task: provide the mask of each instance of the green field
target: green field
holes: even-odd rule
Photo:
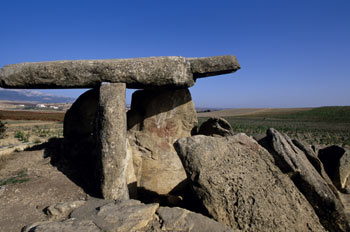
[[[329,144],[350,145],[350,106],[343,106],[339,107],[325,107],[313,108],[306,110],[302,109],[288,110],[273,109],[258,113],[236,116],[223,117],[229,121],[235,133],[236,132],[243,132],[249,135],[260,136],[264,135],[267,129],[272,127],[287,134],[292,138],[303,140],[311,144]],[[199,117],[199,125],[208,118],[205,117]]]

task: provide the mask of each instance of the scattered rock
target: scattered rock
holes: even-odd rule
[[[200,135],[179,139],[174,145],[184,165],[186,172],[192,183],[192,188],[211,216],[216,220],[240,231],[324,231],[314,211],[305,198],[298,190],[288,177],[282,174],[280,170],[273,164],[273,160],[270,154],[254,140],[244,134],[239,134],[234,136],[222,137],[211,137]]]
[[[187,231],[192,232],[201,231],[205,232],[214,231],[223,232],[234,231],[229,228],[219,223],[200,214],[194,213],[184,209],[178,208],[161,207],[157,204],[144,204],[135,200],[127,200],[120,202],[91,198],[81,207],[76,209],[70,214],[70,218],[61,222],[39,222],[23,228],[23,232],[52,231],[63,231],[67,232],[86,231],[102,231],[131,232],[137,231],[142,232],[160,232]]]
[[[131,108],[128,112],[127,116],[128,120],[128,141],[129,145],[128,150],[133,156],[134,167],[137,179],[137,186],[141,189],[159,194],[167,194],[177,187],[182,187],[181,183],[187,178],[181,162],[173,146],[173,144],[177,139],[190,136],[192,128],[197,124],[197,118],[195,109],[188,89],[180,89],[178,90],[157,90],[151,91],[147,90],[135,91],[132,97]]]
[[[80,207],[86,203],[86,201],[78,200],[80,201],[75,201],[60,203],[47,207],[46,212],[47,215],[52,219],[62,219],[67,217],[72,211],[73,210]]]
[[[49,232],[47,231],[54,232],[101,232],[101,230],[90,220],[78,220],[74,218],[72,218],[61,222],[54,222],[34,223],[34,224],[27,227],[23,228],[22,232]]]
[[[297,147],[296,147],[288,136],[272,128],[267,130],[267,135],[262,144],[268,149],[275,159],[275,164],[280,168],[282,172],[288,174],[293,182],[308,200],[313,207],[319,218],[323,226],[330,231],[350,231],[350,228],[345,215],[344,208],[342,204],[334,193],[329,187],[327,183],[319,174],[309,161],[304,153]]]
[[[347,188],[346,183],[350,175],[350,151],[336,145],[328,147],[319,150],[318,156],[321,161],[325,167],[327,173],[333,182],[334,185],[341,191]]]
[[[199,129],[198,134],[200,134],[210,136],[231,136],[233,135],[233,131],[231,126],[229,122],[223,118],[209,118],[207,121],[203,122]]]
[[[166,87],[189,87],[195,84],[195,78],[224,74],[237,71],[240,67],[234,56],[221,56],[201,58],[192,58],[188,59],[181,57],[176,57],[158,57],[123,59],[95,60],[56,61],[50,62],[23,63],[4,66],[0,71],[0,87],[23,88],[89,88],[99,86],[102,82],[121,83],[126,83],[128,88],[143,88]]]
[[[107,200],[98,198],[90,197],[87,199],[87,203],[80,207],[73,210],[70,214],[70,218],[78,218],[81,220],[87,220],[92,217],[91,216],[91,215],[96,214],[98,208],[111,203],[115,203],[115,201],[113,200]]]
[[[99,208],[94,220],[97,225],[104,230],[109,231],[127,232],[132,231],[137,231],[145,227],[152,220],[155,213],[159,206],[158,204],[143,204],[138,201],[132,200],[124,201],[120,203],[111,203],[103,206]]]

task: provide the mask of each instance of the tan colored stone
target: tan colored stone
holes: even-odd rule
[[[266,138],[260,141],[263,146],[268,149],[274,158],[275,163],[283,173],[288,174],[301,193],[303,194],[312,206],[317,214],[322,224],[327,230],[336,232],[341,231],[350,231],[350,227],[345,214],[344,207],[337,196],[308,160],[304,152],[299,149],[286,134],[278,132],[277,130],[272,128],[268,129]]]
[[[184,165],[187,174],[191,181],[194,192],[212,217],[218,221],[241,231],[325,231],[312,207],[287,176],[282,173],[274,164],[271,155],[253,139],[244,134],[239,134],[234,136],[220,137],[215,137],[199,135],[180,139],[174,145]]]
[[[196,112],[188,89],[180,89],[178,90],[170,90],[138,91],[133,94],[132,100],[131,109],[128,113],[128,138],[130,145],[128,149],[133,155],[133,159],[135,171],[137,178],[138,187],[160,194],[167,194],[179,184],[186,179],[186,175],[179,158],[173,146],[173,144],[177,139],[190,136],[191,130],[197,123]]]

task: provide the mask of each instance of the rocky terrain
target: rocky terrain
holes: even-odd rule
[[[312,146],[301,141],[295,140],[272,128],[267,130],[266,136],[260,139],[254,139],[242,133],[236,133],[225,119],[211,118],[197,128],[197,117],[188,87],[192,86],[197,78],[233,72],[240,68],[234,56],[222,57],[196,58],[168,57],[99,61],[73,61],[29,63],[8,66],[0,70],[1,83],[5,87],[37,88],[52,87],[66,88],[75,87],[94,87],[78,98],[66,114],[64,121],[64,139],[54,139],[21,154],[5,159],[0,172],[2,176],[1,205],[4,209],[2,227],[9,231],[67,231],[247,231],[350,231],[348,208],[350,151],[338,146],[324,147]],[[128,86],[142,88],[133,94],[130,111],[125,112],[125,90]],[[104,80],[112,83],[100,85]]]

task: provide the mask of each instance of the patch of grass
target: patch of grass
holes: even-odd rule
[[[2,185],[15,184],[22,183],[26,182],[30,180],[28,177],[27,170],[23,169],[18,172],[13,176],[9,178],[0,180],[0,186]]]
[[[28,142],[29,140],[30,135],[29,133],[25,134],[25,133],[19,130],[18,129],[15,133],[14,137],[18,139],[20,141],[24,142]]]

